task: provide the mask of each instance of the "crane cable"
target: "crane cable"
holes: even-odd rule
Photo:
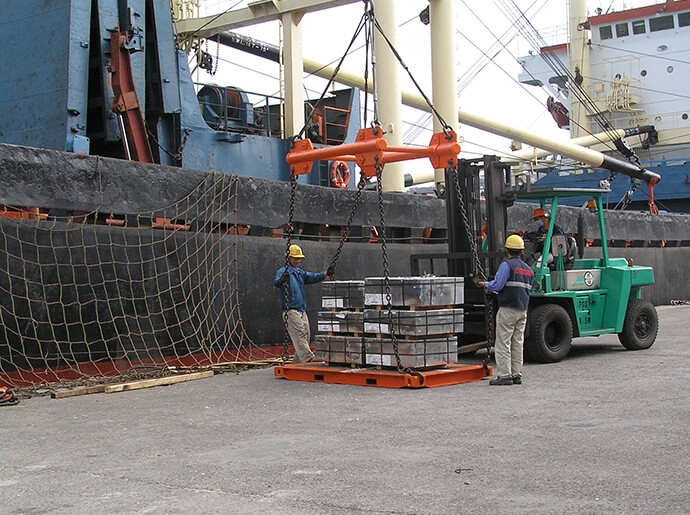
[[[366,37],[367,58],[370,59],[372,74],[372,87],[374,119],[372,123],[373,132],[382,131],[378,119],[378,109],[376,79],[376,69],[374,41],[373,35],[374,29],[378,31],[401,66],[405,69],[413,83],[431,110],[437,118],[447,139],[455,138],[451,127],[443,118],[423,91],[398,52],[383,30],[375,16],[373,6],[369,0],[364,0],[365,12],[346,51],[340,60],[320,98],[314,105],[308,119],[309,120],[322,101],[331,84],[334,80],[357,35],[364,29]],[[376,155],[375,160],[375,169],[379,202],[380,228],[383,266],[384,272],[385,303],[388,311],[390,334],[396,360],[398,372],[416,375],[423,385],[424,379],[422,374],[402,365],[392,320],[392,298],[390,293],[389,270],[386,242],[383,191],[381,178],[384,164]],[[293,167],[291,175],[291,189],[289,219],[286,227],[287,233],[286,269],[287,269],[289,249],[294,231],[294,212],[297,184],[297,173]],[[364,172],[362,172],[357,191],[346,229],[342,232],[339,246],[330,269],[334,271],[337,260],[343,245],[349,234],[352,220],[365,184]],[[299,134],[293,139],[293,143],[303,136],[308,127],[306,123]],[[365,66],[366,87],[368,90],[368,66]],[[287,311],[284,316],[287,334]],[[288,291],[286,286],[284,290],[287,301]]]

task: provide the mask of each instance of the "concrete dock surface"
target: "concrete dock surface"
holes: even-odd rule
[[[293,381],[274,377],[272,368],[222,374],[206,379],[147,389],[60,399],[33,397],[0,409],[0,514],[486,514],[690,514],[690,306],[659,306],[660,333],[652,349],[626,352],[615,335],[575,340],[571,355],[559,364],[526,364],[522,386],[488,386],[488,380],[439,388],[391,389]],[[481,353],[464,362],[481,362]]]

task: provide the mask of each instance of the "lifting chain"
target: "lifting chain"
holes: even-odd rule
[[[145,120],[147,134],[150,140],[152,140],[160,150],[177,162],[181,162],[183,155],[183,151],[189,136],[193,130],[189,128],[185,129],[182,141],[176,153],[173,153],[163,147],[159,141],[150,129]]]
[[[384,275],[384,284],[385,304],[387,311],[390,336],[396,360],[397,371],[402,374],[409,374],[418,377],[420,381],[420,385],[424,384],[424,378],[423,374],[408,367],[404,367],[401,362],[399,351],[398,341],[395,335],[392,306],[392,298],[390,284],[390,275],[387,250],[385,221],[383,191],[381,179],[383,168],[382,164],[377,163],[376,168],[376,172],[380,225],[379,231],[381,240],[382,256]]]
[[[353,204],[345,228],[343,232],[337,249],[329,267],[329,270],[335,271],[335,268],[345,242],[346,242],[350,235],[352,223],[357,209],[361,201],[362,193],[366,185],[366,179],[363,171],[360,171],[360,179],[358,183]],[[333,280],[333,276],[329,276],[329,280]]]
[[[211,76],[215,76],[217,72],[218,68],[219,59],[220,43],[220,34],[218,34],[216,41],[216,54],[215,59],[211,67],[207,71]],[[205,41],[206,50],[206,54],[210,56],[208,52],[208,37]]]
[[[291,244],[293,229],[293,221],[295,209],[295,202],[298,176],[294,172],[291,176],[291,189],[288,221],[286,225],[287,239],[284,264],[286,273],[288,271],[289,263],[289,249]],[[285,329],[283,348],[283,357],[284,362],[288,357],[288,344],[290,340],[289,333],[288,315],[289,295],[289,281],[281,286],[284,303],[283,318]]]
[[[459,182],[458,166],[453,166],[451,170],[453,177],[454,185],[462,217],[465,230],[471,250],[475,272],[483,282],[487,280],[482,264],[479,258],[476,241],[472,234],[466,207]],[[495,329],[494,306],[493,298],[484,291],[485,305],[487,321],[486,327],[487,337],[486,344],[487,354],[483,362],[484,369],[488,371],[488,364],[490,360],[490,354],[491,348],[495,342]]]

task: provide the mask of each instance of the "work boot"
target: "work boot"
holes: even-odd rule
[[[514,376],[512,379],[513,384],[517,385],[521,385],[522,383],[522,376],[520,375],[516,375],[518,376]]]
[[[489,381],[490,386],[491,385],[512,385],[514,380],[510,377],[498,377],[495,379],[493,379]]]

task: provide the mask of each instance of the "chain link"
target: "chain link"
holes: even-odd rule
[[[147,123],[146,129],[148,136],[156,145],[163,152],[176,161],[181,162],[183,155],[183,151],[189,136],[192,131],[190,128],[185,128],[184,135],[182,141],[176,153],[174,154],[163,147],[156,137],[150,130]]]
[[[293,223],[294,215],[297,184],[297,175],[293,173],[291,176],[291,189],[288,221],[286,225],[287,241],[285,256],[285,271],[288,272],[289,262],[289,249],[291,244],[293,229],[294,231]],[[288,316],[289,294],[289,281],[282,285],[282,290],[284,303],[283,318],[285,329],[283,349],[283,357],[284,361],[289,356],[288,351],[288,345],[290,341],[289,332]]]
[[[476,242],[472,234],[466,207],[459,181],[458,167],[454,165],[451,169],[453,177],[456,194],[461,209],[461,213],[466,234],[470,245],[473,261],[474,269],[475,267],[474,273],[479,275],[480,278],[485,281],[486,277],[482,264],[479,258]]]
[[[382,256],[384,275],[384,290],[385,302],[388,318],[388,325],[390,333],[390,337],[393,347],[396,363],[397,371],[402,374],[408,374],[417,376],[420,380],[420,384],[424,384],[424,376],[419,372],[403,366],[400,358],[398,341],[395,334],[393,319],[392,303],[392,299],[390,283],[390,274],[387,249],[383,192],[381,179],[383,168],[382,164],[376,163],[376,173],[380,223],[380,227],[379,231],[381,240]]]
[[[346,226],[342,234],[338,247],[332,260],[330,268],[334,270],[342,250],[344,243],[346,242],[350,235],[352,223],[357,209],[361,201],[362,193],[366,185],[366,179],[363,170],[360,173],[360,178],[354,200],[347,222]],[[333,280],[333,276],[329,276],[329,279]]]
[[[478,254],[477,243],[471,230],[465,202],[459,182],[458,166],[453,166],[451,170],[457,197],[467,237],[469,242],[475,269],[474,273],[478,275],[483,282],[487,280],[481,261]],[[488,370],[488,363],[490,359],[490,352],[491,348],[495,342],[495,332],[494,303],[492,298],[484,292],[486,316],[486,332],[487,339],[486,344],[487,354],[483,362],[484,369]]]

